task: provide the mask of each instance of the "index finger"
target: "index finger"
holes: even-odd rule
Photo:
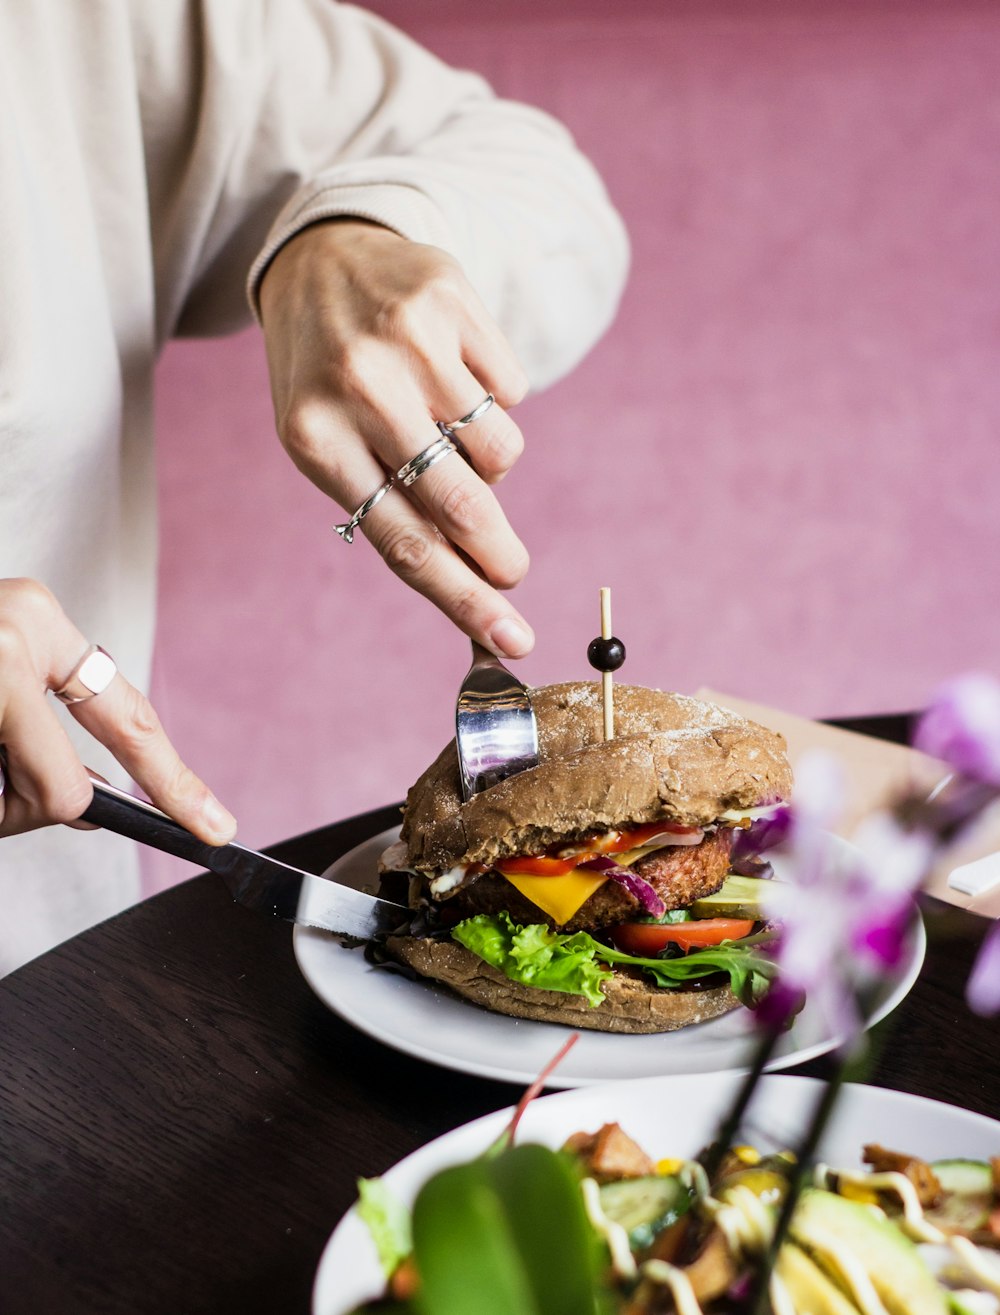
[[[232,839],[236,830],[236,821],[194,772],[184,763],[168,738],[150,701],[119,672],[100,695],[71,706],[70,710],[78,722],[110,750],[154,804],[207,843],[222,844]]]

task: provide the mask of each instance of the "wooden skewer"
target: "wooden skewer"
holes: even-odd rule
[[[606,741],[614,738],[614,710],[613,677],[611,670],[604,670],[602,674],[603,724],[604,737]],[[601,637],[605,640],[610,640],[613,636],[611,621],[611,591],[609,587],[600,587],[601,624]]]

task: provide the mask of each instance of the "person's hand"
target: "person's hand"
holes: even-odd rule
[[[55,822],[74,823],[90,804],[94,789],[58,717],[47,691],[61,689],[89,647],[87,640],[69,619],[49,590],[31,579],[0,579],[0,745],[4,778],[0,802],[0,838]],[[70,706],[71,713],[82,726],[108,748],[156,805],[209,844],[224,844],[235,834],[236,822],[180,758],[166,736],[149,701],[118,672],[102,692]]]
[[[530,651],[534,641],[530,628],[498,590],[512,588],[525,574],[529,558],[489,487],[505,475],[522,451],[524,439],[505,409],[523,398],[528,382],[505,339],[452,258],[439,249],[406,240],[378,225],[339,219],[310,226],[281,248],[263,278],[260,301],[278,433],[298,468],[350,514],[395,472],[440,436],[435,422],[449,423],[471,412],[491,392],[496,403],[459,434],[469,462],[455,454],[438,462],[409,487],[394,486],[359,526],[395,573],[439,607],[465,633],[502,656],[519,657]]]

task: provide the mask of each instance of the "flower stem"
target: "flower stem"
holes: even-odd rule
[[[793,1174],[776,1223],[774,1235],[756,1274],[747,1308],[751,1315],[769,1315],[771,1309],[769,1295],[770,1278],[780,1250],[786,1236],[800,1195],[812,1166],[817,1145],[829,1121],[845,1078],[846,1065],[840,1065],[832,1077],[824,1085],[809,1126],[796,1150],[796,1168]]]
[[[718,1135],[702,1156],[703,1164],[710,1183],[716,1175],[724,1157],[738,1132],[754,1093],[757,1084],[762,1076],[780,1037],[785,1030],[785,1024],[773,1023],[763,1032],[752,1065],[738,1091],[735,1101],[722,1123]]]

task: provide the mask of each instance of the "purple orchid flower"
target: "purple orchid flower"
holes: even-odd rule
[[[917,726],[913,740],[914,747],[947,763],[960,773],[976,780],[1000,786],[1000,683],[986,675],[973,673],[956,678],[940,687]]]
[[[1000,682],[985,674],[973,673],[953,679],[940,688],[917,727],[914,737],[915,747],[944,761],[967,780],[953,788],[953,797],[945,807],[941,830],[957,832],[996,798],[995,791],[1000,790]],[[979,1015],[990,1016],[1000,1012],[1000,927],[998,923],[986,936],[967,984],[966,997],[970,1008]],[[979,790],[971,782],[981,783]]]
[[[853,849],[838,843],[829,833],[839,817],[845,786],[837,760],[815,753],[804,758],[797,767],[795,799],[785,847],[790,877],[768,889],[765,902],[766,914],[782,925],[775,955],[780,967],[780,989],[764,1010],[763,1021],[774,1022],[774,1014],[798,993],[804,993],[836,1034],[848,1045],[864,1026],[856,1002],[860,992],[903,955],[912,911],[912,898],[928,870],[933,850],[927,834],[902,829],[891,815],[880,812],[869,817],[855,835]]]
[[[1000,922],[996,922],[986,935],[967,984],[966,993],[967,1002],[974,1013],[986,1017],[1000,1013]]]

